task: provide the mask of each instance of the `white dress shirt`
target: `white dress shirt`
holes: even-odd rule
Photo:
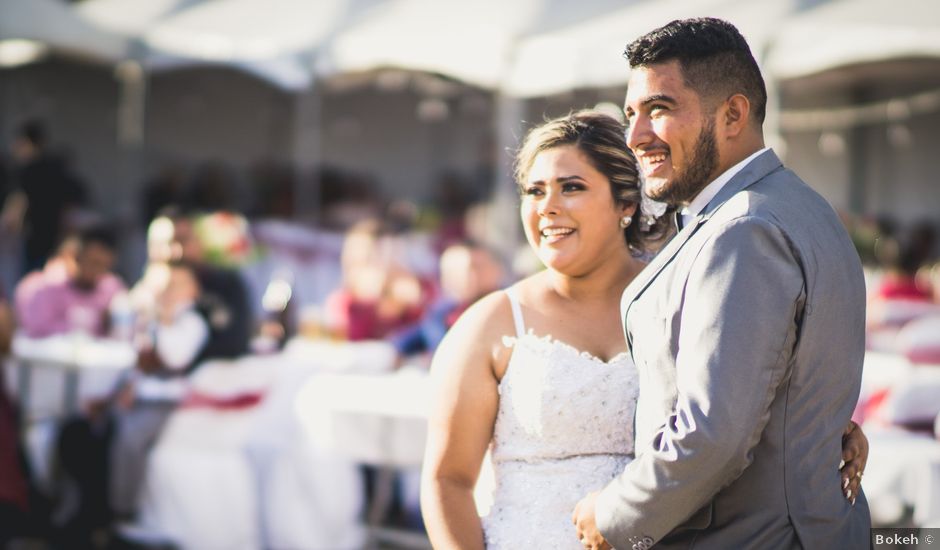
[[[729,181],[749,163],[758,156],[770,148],[764,147],[747,157],[724,172],[700,191],[698,195],[685,207],[680,210],[680,214],[682,217],[682,227],[687,226],[693,218],[697,216],[720,191]]]
[[[191,303],[179,307],[170,324],[159,323],[156,328],[155,349],[163,364],[170,370],[181,371],[188,367],[196,358],[208,339],[209,335],[209,326]]]
[[[209,326],[200,314],[195,311],[193,304],[185,304],[179,308],[171,324],[158,324],[155,329],[155,350],[162,363],[171,371],[182,371],[194,361],[208,340],[209,334]],[[136,397],[142,401],[182,401],[188,390],[188,382],[185,377],[172,377],[168,378],[154,375],[137,374],[135,385]]]

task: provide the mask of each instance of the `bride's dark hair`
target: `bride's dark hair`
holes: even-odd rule
[[[515,179],[521,193],[535,158],[543,151],[566,145],[574,145],[584,154],[595,168],[608,179],[613,199],[621,205],[637,204],[638,208],[633,215],[634,222],[624,231],[625,239],[630,248],[638,252],[647,252],[655,250],[669,230],[669,225],[661,218],[642,228],[640,203],[641,193],[638,169],[635,157],[626,144],[624,125],[608,114],[591,110],[581,110],[546,122],[529,131],[516,155],[514,170]]]

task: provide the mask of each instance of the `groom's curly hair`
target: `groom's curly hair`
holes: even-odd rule
[[[626,145],[625,126],[618,120],[603,112],[591,110],[581,110],[550,120],[530,130],[516,154],[514,172],[518,190],[522,196],[529,172],[537,156],[544,151],[567,145],[574,145],[583,153],[595,168],[609,180],[611,192],[615,201],[620,205],[638,205],[631,224],[624,232],[625,240],[632,250],[639,253],[653,252],[671,228],[663,216],[651,225],[640,223],[641,212],[640,205],[641,191],[638,167],[633,153]]]
[[[645,67],[675,60],[679,62],[686,86],[696,91],[702,99],[715,105],[736,93],[741,93],[747,98],[751,106],[752,119],[759,127],[765,118],[767,95],[765,84],[756,61],[745,39],[734,25],[721,19],[705,17],[673,21],[638,38],[628,45],[624,54],[632,68]]]

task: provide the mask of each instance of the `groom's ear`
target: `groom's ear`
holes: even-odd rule
[[[734,94],[727,99],[719,109],[717,121],[726,137],[729,138],[734,138],[740,135],[747,127],[750,123],[750,103],[746,96],[742,94]]]

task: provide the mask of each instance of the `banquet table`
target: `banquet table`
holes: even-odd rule
[[[8,393],[15,396],[19,406],[19,433],[25,453],[38,485],[48,491],[56,491],[58,472],[53,451],[59,420],[78,411],[83,402],[106,397],[112,393],[118,383],[136,364],[136,352],[129,343],[107,339],[96,339],[83,334],[75,333],[36,339],[18,335],[13,338],[11,359],[4,365]]]
[[[391,543],[397,547],[431,548],[425,535],[402,529],[392,529],[381,526],[381,521],[390,504],[396,476],[416,478],[423,458],[431,393],[430,379],[422,368],[407,367],[398,371],[381,374],[324,374],[311,377],[297,395],[295,408],[308,437],[331,452],[355,462],[374,466],[377,470],[376,488],[367,517],[368,538],[365,547],[375,547],[381,542]]]
[[[365,502],[363,482],[358,464],[385,460],[384,455],[369,454],[370,449],[394,445],[393,465],[419,463],[423,445],[423,410],[417,399],[405,404],[402,398],[422,391],[424,375],[411,376],[411,370],[394,371],[395,351],[385,342],[351,343],[295,339],[280,354],[247,356],[231,361],[211,361],[199,367],[190,379],[190,394],[168,422],[152,454],[136,528],[140,539],[171,541],[179,547],[228,550],[266,548],[300,550],[357,550],[368,544],[372,529],[361,521]],[[348,415],[336,411],[361,404],[368,418],[388,410],[388,400],[396,402],[391,406],[407,419],[404,426],[410,439],[396,447],[390,439],[401,439],[382,430],[386,426],[367,419],[343,424]],[[326,423],[327,428],[339,428],[328,433],[307,428],[311,408],[339,421]],[[427,548],[426,539],[419,536],[418,544],[395,545]],[[320,397],[321,390],[330,394],[329,399]],[[405,534],[394,540],[409,539]]]
[[[870,443],[870,451],[862,486],[868,500],[874,526],[892,524],[901,520],[909,510],[913,513],[912,520],[915,526],[925,528],[940,528],[940,441],[928,435],[909,432],[900,428],[878,428],[870,424],[865,426]]]
[[[51,417],[60,417],[76,412],[83,400],[101,398],[109,395],[122,376],[134,367],[137,357],[135,350],[129,343],[110,339],[96,339],[83,334],[75,333],[35,339],[19,335],[14,338],[12,346],[12,360],[8,380],[14,386],[21,412],[21,428],[25,428],[30,421]]]

